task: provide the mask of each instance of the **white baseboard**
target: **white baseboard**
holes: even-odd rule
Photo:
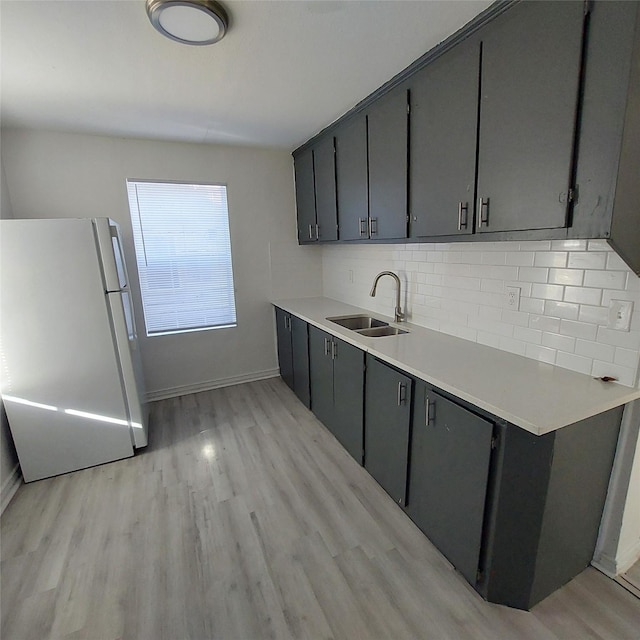
[[[0,514],[3,513],[6,507],[9,503],[19,487],[22,483],[22,477],[19,465],[17,462],[11,473],[7,478],[0,489]]]
[[[209,381],[192,385],[187,385],[171,388],[148,392],[145,399],[150,402],[175,397],[231,386],[239,384],[261,380],[279,376],[280,372],[278,368],[236,376],[228,378]]]
[[[596,568],[609,577],[614,578],[624,573],[640,559],[640,538],[627,549],[619,552],[616,557],[612,557],[606,554],[601,554],[590,563]]]
[[[620,551],[616,560],[617,564],[618,574],[624,573],[636,563],[640,558],[640,538],[637,541],[625,550]]]

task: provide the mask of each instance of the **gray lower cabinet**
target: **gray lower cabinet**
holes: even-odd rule
[[[613,463],[623,408],[619,407],[539,437],[510,424],[500,424],[498,453],[492,466],[485,526],[486,539],[482,562],[482,578],[474,587],[489,601],[522,609],[529,609],[587,568],[593,557]]]
[[[412,519],[454,566],[471,584],[475,584],[480,561],[486,497],[491,456],[494,424],[440,395],[424,382],[417,380],[415,393],[407,512]]]
[[[412,379],[378,360],[371,355],[367,355],[365,405],[365,452],[364,465],[367,470],[397,503],[404,506],[406,501],[412,388]]]
[[[308,326],[306,322],[276,307],[277,350],[281,376],[286,384],[293,390],[306,407],[310,407],[309,362],[308,339]]]
[[[463,576],[487,601],[527,610],[578,575],[592,560],[607,492],[622,416],[622,406],[543,435],[535,435],[412,377],[353,346],[276,308],[279,354],[283,378],[309,407],[302,389],[311,390],[311,409],[344,447],[366,469]]]
[[[499,16],[482,30],[482,64],[478,156],[477,231],[488,232],[566,227],[568,223],[569,190],[572,186],[572,169],[585,17],[584,2],[524,2]]]
[[[309,330],[309,363],[312,410],[316,416],[331,432],[356,461],[362,464],[363,448],[364,365],[364,352],[357,348],[310,325]]]

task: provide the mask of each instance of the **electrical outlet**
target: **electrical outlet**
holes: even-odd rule
[[[621,300],[611,300],[609,306],[609,311],[608,328],[623,331],[629,331],[633,307],[633,301]]]
[[[515,311],[519,309],[520,301],[520,297],[521,289],[518,287],[506,287],[506,308],[510,309]]]

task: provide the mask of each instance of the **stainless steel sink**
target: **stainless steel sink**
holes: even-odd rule
[[[383,328],[388,327],[388,323],[365,315],[356,315],[354,316],[347,316],[331,317],[325,318],[328,320],[348,329],[355,330],[359,330],[375,328]]]
[[[382,327],[367,328],[359,330],[356,332],[364,336],[371,337],[394,336],[409,333],[408,331],[400,329],[395,327],[387,326],[380,326]]]

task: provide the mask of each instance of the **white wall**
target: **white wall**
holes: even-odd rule
[[[626,571],[629,567],[640,559],[640,437],[637,437],[634,459],[631,470],[628,490],[623,511],[622,524],[616,557],[619,571]],[[635,414],[640,422],[640,409]]]
[[[323,250],[323,288],[326,296],[388,314],[392,314],[394,287],[392,279],[383,279],[376,299],[368,296],[374,276],[383,269],[395,270],[403,280],[404,302],[411,322],[469,340],[594,376],[611,376],[628,386],[637,385],[640,356],[640,280],[603,240],[568,240],[558,241],[327,246]],[[607,329],[609,302],[613,300],[633,300],[634,306],[630,332]],[[516,286],[522,290],[519,311],[506,308],[506,286]]]
[[[18,484],[16,480],[18,479],[17,458],[3,405],[0,400],[0,512],[3,510]],[[0,219],[9,219],[13,217],[11,202],[5,176],[4,166],[0,159]]]
[[[42,218],[110,216],[122,225],[127,264],[134,288],[137,321],[140,332],[144,333],[125,183],[127,178],[226,183],[227,187],[238,323],[238,327],[168,336],[140,337],[148,393],[153,398],[277,374],[273,316],[269,298],[319,295],[321,291],[321,255],[319,250],[297,247],[292,157],[286,151],[114,138],[36,131],[15,130],[2,132],[2,155],[12,200],[13,215],[17,218]]]

